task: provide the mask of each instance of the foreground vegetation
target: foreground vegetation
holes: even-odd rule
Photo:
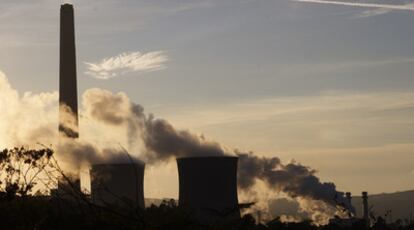
[[[1,222],[0,229],[19,229],[23,230],[36,229],[46,230],[67,229],[98,229],[102,230],[117,229],[131,230],[136,229],[233,229],[255,229],[259,230],[274,229],[327,230],[336,229],[368,229],[362,221],[356,222],[351,226],[346,227],[338,225],[332,224],[324,226],[317,226],[308,221],[296,223],[283,223],[277,218],[267,223],[261,224],[257,224],[254,218],[250,215],[244,215],[241,219],[235,220],[223,220],[214,222],[210,224],[201,224],[195,219],[190,211],[182,209],[173,201],[167,201],[158,206],[150,206],[144,210],[138,209],[125,210],[118,207],[106,208],[95,206],[89,203],[81,203],[58,200],[50,197],[31,197],[17,198],[10,200],[0,200],[0,216]],[[397,223],[391,225],[387,225],[382,221],[378,221],[370,229],[414,229],[414,223],[404,226]]]
[[[178,206],[174,200],[165,201],[159,206],[153,205],[144,209],[122,206],[108,205],[102,206],[92,203],[87,195],[75,189],[71,184],[71,179],[64,174],[57,164],[53,157],[53,151],[48,148],[36,150],[30,150],[23,148],[8,149],[0,152],[0,229],[11,230],[16,229],[23,230],[96,229],[102,230],[117,229],[129,230],[140,229],[183,229],[255,229],[259,230],[274,229],[328,230],[333,229],[410,229],[414,230],[414,223],[404,223],[400,221],[387,225],[382,218],[378,218],[372,227],[367,228],[364,222],[356,220],[352,224],[334,223],[324,226],[317,226],[308,221],[296,223],[284,223],[278,218],[264,224],[257,224],[252,215],[248,214],[238,219],[219,218],[215,221],[201,223],[195,217],[192,211]],[[72,190],[64,194],[56,193],[49,195],[44,191],[56,187],[58,178],[64,179]]]

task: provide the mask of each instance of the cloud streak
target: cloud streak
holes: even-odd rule
[[[405,10],[414,11],[414,3],[408,4],[395,5],[391,4],[368,3],[356,2],[338,1],[320,0],[293,0],[291,1],[298,2],[311,3],[324,4],[341,5],[346,6],[350,6],[368,8],[379,8],[391,10]]]
[[[376,9],[372,9],[366,10],[356,16],[355,18],[364,18],[376,16],[386,14],[394,10],[383,8],[378,8]]]
[[[138,52],[125,52],[115,56],[107,58],[105,58],[99,62],[94,63],[90,62],[84,62],[87,66],[87,70],[85,73],[95,78],[105,80],[117,77],[133,72],[137,73],[150,72],[159,70],[167,68],[165,64],[168,58],[164,51],[157,51],[144,53]]]

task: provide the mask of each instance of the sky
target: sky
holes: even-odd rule
[[[79,96],[88,88],[99,87],[116,92],[123,91],[135,102],[143,105],[147,112],[168,120],[177,128],[187,129],[228,146],[251,151],[264,156],[278,156],[286,162],[293,160],[317,169],[322,180],[336,182],[338,189],[356,194],[366,190],[371,193],[393,192],[414,189],[414,122],[412,118],[414,114],[414,31],[411,26],[414,19],[414,0],[353,1],[291,0],[237,0],[214,1],[155,0],[149,1],[123,0],[72,0],[75,10]],[[58,91],[59,35],[59,8],[63,1],[45,0],[5,0],[0,2],[0,70],[6,74],[12,86],[22,92]],[[172,163],[161,167],[146,167],[150,180],[146,181],[146,194],[153,197],[177,197],[178,191],[176,165]]]

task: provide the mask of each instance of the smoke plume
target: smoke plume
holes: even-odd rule
[[[186,130],[176,130],[168,121],[161,119],[155,119],[152,115],[146,116],[142,106],[132,103],[127,96],[123,93],[112,94],[110,91],[98,89],[90,89],[85,92],[83,96],[83,105],[86,111],[86,115],[91,118],[109,125],[118,126],[123,126],[127,129],[127,133],[129,148],[136,148],[137,143],[143,144],[145,148],[144,155],[145,160],[153,163],[166,161],[172,158],[179,157],[202,156],[222,156],[226,154],[222,147],[216,142],[206,140],[203,136],[197,136]],[[138,137],[141,141],[137,141]]]
[[[13,147],[17,145],[27,145],[32,146],[39,143],[56,146],[59,163],[64,164],[66,169],[78,169],[82,163],[117,162],[123,162],[137,159],[136,155],[130,156],[129,152],[141,151],[140,159],[150,163],[163,163],[178,157],[203,156],[218,156],[231,155],[239,157],[239,188],[243,191],[248,191],[255,187],[258,182],[265,184],[270,191],[284,193],[298,201],[304,209],[313,210],[313,219],[317,220],[321,213],[333,213],[338,210],[344,209],[352,212],[352,208],[345,198],[343,193],[336,190],[335,184],[321,182],[316,175],[316,171],[310,168],[294,162],[283,164],[278,157],[260,157],[251,152],[247,153],[226,148],[219,143],[194,134],[187,130],[177,130],[167,121],[144,113],[143,107],[130,101],[125,93],[113,93],[109,91],[95,88],[87,90],[83,95],[82,100],[83,109],[80,113],[81,122],[92,124],[91,128],[81,128],[79,139],[61,137],[59,141],[57,129],[58,125],[58,97],[56,92],[35,94],[27,93],[21,96],[9,84],[6,77],[0,71],[0,108],[8,108],[6,112],[0,113],[0,146],[5,147]],[[111,139],[116,139],[121,133],[125,137],[128,151],[120,147],[118,143],[110,143]],[[105,145],[101,142],[95,142],[88,139],[87,134],[110,144]],[[98,130],[100,124],[105,126],[102,131]]]
[[[0,114],[0,148],[10,148],[18,146],[23,146],[31,148],[42,148],[45,146],[50,146],[56,150],[55,156],[65,171],[73,171],[85,163],[120,162],[130,162],[131,158],[137,160],[136,156],[129,156],[127,152],[118,145],[106,146],[101,147],[102,145],[82,138],[78,139],[68,138],[62,134],[59,139],[58,126],[58,117],[60,117],[67,127],[77,131],[73,124],[73,114],[71,114],[70,109],[62,110],[66,112],[58,115],[58,107],[59,105],[57,92],[46,92],[38,93],[26,92],[21,95],[10,84],[5,74],[0,71],[0,107],[2,111]],[[110,106],[102,106],[106,108]]]
[[[310,168],[295,162],[293,162],[286,164],[282,164],[279,158],[275,157],[260,157],[256,156],[252,153],[242,153],[236,150],[236,153],[239,158],[238,182],[240,187],[243,189],[250,189],[255,186],[256,180],[260,180],[266,183],[269,188],[286,194],[292,198],[299,198],[309,200],[321,201],[333,207],[336,207],[350,214],[354,214],[355,210],[345,197],[345,193],[337,191],[334,183],[326,182],[321,182],[319,178],[315,175],[316,171]]]
[[[337,191],[335,184],[323,182],[315,175],[316,171],[310,168],[294,162],[283,165],[278,157],[259,157],[252,153],[244,153],[237,150],[228,151],[217,142],[207,140],[202,136],[198,136],[186,130],[177,130],[169,123],[166,120],[154,118],[152,115],[146,116],[142,107],[133,103],[123,94],[113,94],[108,91],[94,89],[85,93],[87,98],[93,98],[93,103],[88,103],[87,99],[85,105],[90,111],[89,115],[95,119],[110,125],[118,125],[123,124],[128,126],[130,136],[135,137],[140,137],[145,148],[145,159],[150,162],[161,162],[178,157],[203,156],[214,156],[235,155],[239,157],[239,171],[238,179],[239,187],[244,190],[248,190],[254,187],[258,179],[265,182],[270,189],[287,194],[293,198],[298,198],[319,201],[336,208],[342,209],[354,213],[352,206],[345,199],[344,193]],[[114,113],[108,111],[104,104],[115,105],[121,105],[115,108],[120,115],[113,117]]]

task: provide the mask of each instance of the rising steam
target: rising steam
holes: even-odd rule
[[[281,191],[293,198],[299,197],[307,199],[323,201],[324,202],[335,207],[337,206],[346,210],[354,214],[354,210],[352,206],[345,197],[343,192],[338,192],[334,183],[321,182],[319,178],[315,176],[316,171],[310,168],[294,162],[283,165],[279,158],[274,157],[270,158],[256,156],[252,153],[244,153],[236,152],[239,158],[239,186],[244,189],[249,189],[255,185],[255,180],[258,179],[266,182],[269,187],[276,190]]]
[[[87,90],[82,97],[83,110],[81,112],[81,120],[91,122],[95,125],[103,124],[110,127],[103,132],[95,132],[94,135],[111,134],[113,139],[115,130],[123,130],[129,152],[139,149],[144,153],[140,158],[149,163],[159,163],[166,162],[177,157],[202,156],[214,156],[235,155],[239,157],[239,173],[238,178],[239,188],[243,191],[250,191],[258,182],[264,183],[269,190],[276,192],[281,192],[297,200],[303,208],[314,210],[319,208],[321,213],[327,211],[331,215],[342,209],[353,213],[353,209],[344,197],[343,193],[336,190],[335,183],[323,183],[315,176],[316,171],[295,162],[284,164],[277,157],[260,157],[252,153],[246,153],[236,150],[227,149],[219,143],[194,134],[186,130],[176,130],[168,121],[155,118],[151,115],[146,115],[142,106],[132,103],[125,93],[119,93],[115,94],[109,91],[95,88]],[[57,116],[58,101],[57,93],[25,94],[21,96],[9,84],[6,77],[0,72],[0,107],[9,109],[0,115],[1,120],[0,125],[0,143],[1,147],[12,147],[16,145],[35,145],[39,142],[46,145],[57,146],[58,160],[68,168],[78,168],[81,163],[128,161],[130,157],[117,143],[107,146],[87,140],[81,135],[81,139],[62,138],[57,143]],[[96,130],[98,126],[93,126],[92,131]],[[318,217],[311,216],[315,221]]]
[[[207,140],[202,136],[195,135],[185,130],[177,130],[169,123],[166,120],[154,118],[152,115],[146,116],[142,107],[133,103],[122,93],[115,95],[108,91],[95,89],[84,92],[84,99],[85,105],[90,111],[89,115],[95,119],[110,125],[127,125],[130,136],[135,137],[140,136],[145,148],[145,159],[150,162],[161,162],[178,157],[205,156],[213,156],[236,155],[239,157],[239,172],[238,179],[239,187],[244,190],[249,190],[254,186],[257,180],[265,182],[269,188],[286,194],[293,198],[297,198],[321,201],[328,205],[342,209],[351,213],[355,212],[351,205],[345,198],[344,193],[337,191],[334,183],[322,183],[319,178],[315,176],[316,171],[297,163],[282,164],[279,158],[258,157],[252,153],[243,153],[237,150],[229,151],[216,142]],[[116,105],[122,105],[115,107],[117,111],[111,112],[104,106],[98,106],[103,104]],[[88,98],[94,98],[93,103],[88,103]],[[113,117],[113,115],[117,113],[120,115]]]

